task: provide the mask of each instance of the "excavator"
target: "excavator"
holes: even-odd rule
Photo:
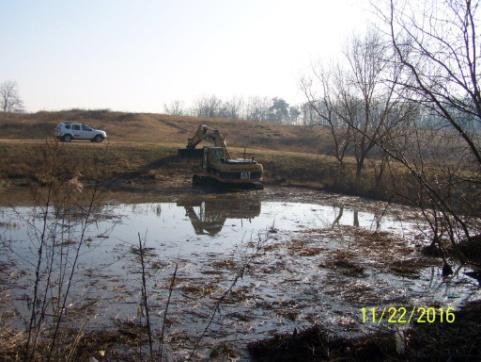
[[[186,147],[178,150],[178,156],[185,158],[200,158],[201,162],[200,169],[196,170],[193,176],[193,184],[196,185],[212,184],[231,187],[263,189],[263,166],[252,158],[232,159],[229,154],[224,136],[218,130],[205,125],[199,125],[193,137],[188,139]],[[201,149],[196,149],[196,146],[203,141],[211,142],[214,146],[205,146]]]

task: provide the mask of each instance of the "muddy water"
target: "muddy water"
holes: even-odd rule
[[[46,248],[44,265],[53,260],[51,302],[55,304],[60,270],[71,268],[79,240],[83,240],[68,302],[70,323],[86,322],[90,329],[111,328],[127,321],[136,321],[140,296],[140,265],[136,253],[139,232],[147,250],[147,274],[149,297],[154,328],[160,328],[171,275],[177,263],[178,269],[167,320],[167,338],[170,348],[179,357],[187,355],[208,323],[218,301],[231,286],[236,276],[240,277],[222,301],[219,310],[200,344],[199,353],[207,353],[215,345],[227,342],[238,355],[246,358],[245,346],[247,342],[268,337],[277,332],[291,332],[317,323],[334,332],[354,335],[376,327],[361,322],[360,308],[364,306],[407,305],[451,305],[456,307],[468,300],[481,297],[477,283],[465,275],[465,268],[457,268],[453,278],[443,279],[439,260],[420,258],[419,247],[428,240],[428,229],[414,210],[396,205],[291,189],[236,194],[195,194],[175,195],[163,200],[154,196],[144,199],[123,194],[109,194],[90,220],[82,237],[82,218],[74,212],[61,222],[70,227],[63,229],[59,218],[49,212],[46,234],[54,248]],[[0,311],[17,311],[12,317],[21,328],[21,318],[27,316],[42,229],[43,208],[24,204],[0,207],[0,264]]]

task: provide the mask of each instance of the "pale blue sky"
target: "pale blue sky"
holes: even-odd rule
[[[176,99],[185,100],[187,105],[197,97],[214,94],[222,98],[257,96],[282,97],[292,104],[303,100],[298,86],[300,77],[306,72],[312,62],[322,58],[332,58],[340,54],[347,39],[355,32],[364,31],[369,14],[365,0],[298,0],[292,1],[270,0],[184,0],[130,1],[126,0],[70,1],[0,0],[0,32],[1,36],[0,81],[16,80],[27,111],[68,109],[72,108],[109,108],[115,110],[143,112],[162,112],[164,104]]]

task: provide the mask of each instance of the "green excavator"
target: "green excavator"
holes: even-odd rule
[[[200,158],[200,168],[196,169],[193,176],[193,185],[199,185],[206,184],[233,187],[263,189],[263,166],[252,158],[233,159],[228,152],[224,136],[216,129],[201,124],[191,139],[189,137],[186,147],[178,150],[179,156],[185,158]],[[203,141],[211,142],[214,146],[205,146],[201,149],[196,149],[196,146]]]

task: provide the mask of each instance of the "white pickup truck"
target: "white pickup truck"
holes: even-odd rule
[[[62,122],[58,124],[55,130],[55,136],[60,140],[64,142],[70,142],[77,139],[80,140],[89,140],[93,142],[101,142],[107,137],[107,133],[104,131],[95,129],[84,124],[71,122]]]

